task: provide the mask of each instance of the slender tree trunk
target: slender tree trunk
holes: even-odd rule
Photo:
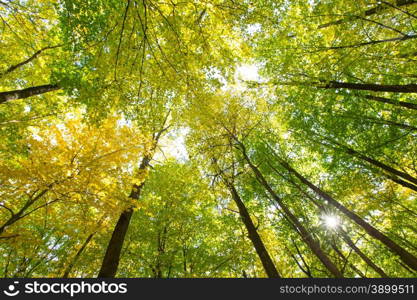
[[[379,40],[375,40],[353,44],[334,46],[325,46],[318,47],[316,48],[318,49],[313,52],[325,51],[334,50],[344,49],[357,48],[365,46],[373,45],[390,42],[398,42],[417,38],[417,35],[403,35],[401,36],[387,39]],[[414,91],[400,91],[396,90],[394,91],[401,92],[406,92],[411,93]],[[388,86],[392,89],[399,86],[395,86],[390,85]],[[341,82],[338,82],[334,81],[335,85],[336,84]],[[400,85],[399,87],[405,87]],[[370,88],[366,88],[367,91]],[[379,86],[376,88],[380,88]],[[358,89],[362,89],[364,88],[360,88]],[[385,88],[387,87],[386,85]]]
[[[393,126],[404,129],[410,131],[417,131],[417,127],[414,127],[407,124],[399,123],[393,121],[382,119],[375,118],[364,116],[349,115],[343,114],[335,114],[335,116],[343,118],[358,120],[362,122],[365,122],[369,124],[386,125]]]
[[[19,90],[0,92],[0,104],[2,104],[12,100],[22,99],[37,95],[38,95],[61,89],[61,87],[57,84],[48,84],[46,85],[36,86],[23,89]]]
[[[124,241],[130,222],[130,220],[133,214],[133,207],[129,207],[122,212],[117,222],[106,250],[98,276],[100,278],[114,278],[117,272],[122,248]],[[170,111],[169,109],[161,125],[161,129],[153,134],[153,145],[149,153],[152,153],[144,156],[139,167],[139,171],[142,172],[146,171],[148,167],[159,140],[162,135],[170,126],[165,126],[170,115]],[[134,200],[139,200],[145,181],[143,181],[140,185],[134,184],[129,197]]]
[[[348,257],[345,256],[337,246],[333,243],[332,242],[332,247],[336,253],[342,260],[344,262],[345,266],[343,269],[344,270],[346,266],[350,266],[351,269],[355,272],[362,278],[366,278],[362,271],[359,270],[353,263],[349,262]]]
[[[365,16],[371,16],[375,14],[388,8],[389,6],[382,4],[378,4],[378,5],[372,8],[367,10],[362,13]],[[350,20],[350,16],[345,18],[341,19],[323,24],[319,25],[317,29],[321,29],[336,25],[339,25],[347,22]],[[412,0],[398,0],[395,2],[395,6],[398,7],[409,5],[417,3],[416,1]]]
[[[391,180],[396,183],[401,185],[405,187],[413,190],[417,192],[417,186],[414,185],[410,183],[395,176],[392,176],[388,174],[385,176]]]
[[[382,169],[390,174],[397,176],[404,179],[417,185],[417,178],[414,177],[402,171],[400,171],[385,164],[375,159],[369,157],[349,147],[338,144],[340,146],[342,146],[342,150],[343,150],[347,153],[359,158],[369,163]]]
[[[110,240],[107,247],[105,255],[102,262],[101,268],[98,275],[99,278],[114,278],[117,272],[118,267],[120,259],[120,255],[133,212],[133,207],[129,207],[122,212],[118,220],[114,229]],[[139,185],[133,185],[129,198],[136,200],[140,198],[141,191],[145,183],[144,181]],[[145,170],[148,166],[150,161],[150,157],[146,156],[142,160],[139,170]]]
[[[323,86],[319,86],[320,88],[329,89],[336,89],[340,88],[354,90],[365,90],[379,92],[383,92],[406,93],[417,93],[417,84],[393,85],[374,84],[368,83],[355,83],[335,81],[331,81]]]
[[[373,269],[383,278],[389,278],[389,276],[379,267],[365,254],[360,250],[350,238],[348,234],[341,228],[340,228],[338,232],[342,237],[343,239],[356,254],[369,266]]]
[[[343,278],[343,275],[340,271],[322,250],[318,242],[313,239],[311,235],[307,230],[300,222],[297,218],[283,202],[281,198],[277,195],[269,185],[264,177],[257,167],[253,164],[247,155],[246,150],[243,144],[239,142],[239,147],[246,161],[249,165],[252,170],[255,174],[258,180],[265,188],[272,197],[278,204],[297,229],[304,242],[309,246],[312,251],[328,270],[337,278]]]
[[[240,216],[248,232],[249,239],[250,239],[261,261],[265,271],[269,278],[279,278],[281,277],[278,272],[264,244],[256,229],[244,204],[234,186],[230,183],[226,183],[229,190],[231,194],[233,199],[238,207]]]
[[[65,270],[62,276],[62,278],[68,278],[70,273],[71,272],[73,267],[76,263],[86,247],[87,247],[91,240],[94,236],[96,232],[94,232],[90,234],[84,242],[80,249],[79,249],[74,257],[68,265]]]
[[[366,95],[365,98],[371,100],[383,103],[392,104],[390,105],[398,106],[410,109],[417,110],[417,104],[412,103],[408,102],[398,101],[383,97],[376,96],[370,95]]]
[[[380,268],[368,257],[360,250],[350,238],[348,234],[341,228],[340,227],[338,232],[355,253],[362,258],[365,263],[366,263],[372,268],[379,274],[380,274],[382,278],[389,278],[389,276]],[[305,191],[296,183],[292,180],[290,179],[286,179],[294,186],[314,204],[321,213],[325,213],[325,207],[320,203],[312,197]],[[279,175],[284,176],[278,172],[271,164],[269,164],[271,168],[275,171],[276,171]],[[269,144],[268,147],[270,147]]]
[[[291,254],[290,250],[287,248],[286,248],[289,253],[296,263],[302,272],[308,276],[308,278],[313,278],[313,277],[310,266],[307,263],[303,255],[299,249],[295,241],[291,238],[291,240],[295,248],[297,253],[300,258],[302,263],[303,263],[304,267],[301,264],[298,260],[295,255]]]
[[[360,226],[370,235],[376,239],[380,241],[389,248],[392,252],[396,254],[408,265],[415,270],[417,270],[417,258],[410,253],[381,232],[368,223],[360,217],[348,209],[340,203],[334,199],[328,194],[313,184],[304,177],[294,169],[287,163],[283,161],[280,161],[281,165],[283,165],[287,170],[293,174],[302,182],[314,191],[318,195],[323,199],[336,208]]]

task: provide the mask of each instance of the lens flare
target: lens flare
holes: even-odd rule
[[[323,219],[324,223],[327,228],[334,229],[338,227],[340,222],[339,223],[339,219],[335,216],[331,215],[327,215],[323,217]]]

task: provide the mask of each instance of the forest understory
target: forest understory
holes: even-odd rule
[[[262,278],[360,278],[417,277],[417,1],[405,0],[95,0],[0,0],[0,278],[113,278]]]

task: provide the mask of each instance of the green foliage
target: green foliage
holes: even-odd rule
[[[337,277],[327,261],[345,277],[415,277],[417,268],[416,250],[417,176],[417,98],[416,71],[417,6],[414,1],[394,0],[376,2],[336,0],[316,1],[233,1],[41,0],[0,1],[0,224],[0,277],[95,277],[99,273],[111,236],[118,233],[114,227],[122,214],[133,211],[120,255],[117,276],[162,278],[266,277],[265,256],[260,255],[260,243],[281,277]],[[243,74],[255,70],[260,74]]]

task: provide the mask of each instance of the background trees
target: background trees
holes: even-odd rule
[[[4,1],[0,2],[0,137],[0,272],[3,277],[282,277],[413,277],[417,269],[415,229],[417,180],[416,161],[415,36],[417,8],[414,1],[259,1],[71,1]]]

